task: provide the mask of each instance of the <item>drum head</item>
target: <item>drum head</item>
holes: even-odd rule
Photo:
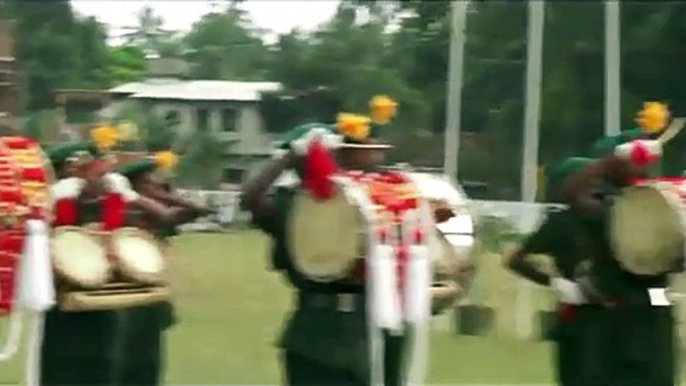
[[[145,232],[137,228],[122,228],[113,233],[111,238],[112,248],[122,274],[135,281],[148,284],[158,283],[162,281],[165,267],[165,259],[162,249],[154,238]]]
[[[673,266],[675,259],[684,254],[685,230],[683,218],[684,206],[676,188],[670,184],[661,184],[657,185],[638,185],[625,188],[615,201],[611,211],[610,231],[612,244],[616,257],[625,270],[638,275],[654,275],[668,272]]]
[[[360,256],[364,248],[363,232],[360,209],[348,199],[341,185],[336,185],[335,196],[322,202],[314,199],[305,191],[297,191],[293,199],[287,226],[287,240],[290,254],[296,269],[313,281],[330,282],[344,278],[350,271],[355,259]]]
[[[109,279],[111,266],[104,247],[99,243],[97,239],[77,227],[60,227],[55,229],[51,241],[51,247],[53,262],[56,271],[69,282],[85,288],[98,288],[106,284]]]

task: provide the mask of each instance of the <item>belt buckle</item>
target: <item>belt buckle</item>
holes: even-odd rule
[[[349,313],[355,310],[355,294],[337,294],[337,311],[345,313]]]

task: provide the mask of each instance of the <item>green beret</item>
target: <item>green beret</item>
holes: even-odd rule
[[[287,133],[282,142],[279,148],[284,149],[289,149],[293,141],[295,141],[304,136],[311,130],[317,128],[323,128],[330,131],[333,135],[334,129],[331,124],[317,123],[311,123],[298,126],[293,129]]]
[[[613,152],[616,147],[622,144],[638,139],[645,139],[650,135],[640,128],[633,128],[635,129],[626,130],[617,135],[602,138],[594,143],[591,148],[590,157],[596,158],[601,157]]]
[[[94,157],[98,158],[102,155],[91,141],[82,141],[80,142],[72,142],[54,145],[47,149],[46,153],[51,162],[54,166],[62,165],[65,161],[71,157],[76,156],[78,152],[85,152]]]
[[[550,174],[548,186],[548,191],[550,195],[554,196],[557,190],[568,177],[579,171],[595,160],[591,158],[579,157],[571,157],[564,160],[553,167]]]
[[[137,174],[150,171],[154,171],[158,166],[156,162],[152,158],[146,157],[138,160],[125,163],[119,165],[117,169],[119,173],[127,177]]]

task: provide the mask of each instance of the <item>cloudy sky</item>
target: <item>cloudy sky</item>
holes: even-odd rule
[[[76,11],[84,15],[97,17],[100,21],[109,25],[114,33],[121,27],[136,25],[136,12],[147,5],[165,20],[165,28],[173,30],[186,31],[190,29],[191,25],[203,15],[213,9],[212,2],[200,0],[190,1],[186,0],[170,1],[146,1],[72,0],[72,4]],[[279,33],[287,32],[296,26],[305,29],[312,29],[332,16],[335,12],[338,0],[295,1],[277,0],[249,0],[242,4],[242,8],[248,11],[254,21],[259,27]],[[214,4],[222,4],[220,0]]]

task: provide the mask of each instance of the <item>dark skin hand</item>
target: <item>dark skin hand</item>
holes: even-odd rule
[[[81,194],[80,199],[87,201],[97,200],[109,192],[104,178],[109,169],[104,162],[96,165],[85,166],[78,171],[80,175],[84,178],[86,182]],[[131,207],[139,210],[159,222],[165,224],[174,224],[180,219],[188,215],[188,209],[178,208],[168,208],[161,204],[147,197],[141,196],[138,199],[130,203]]]
[[[255,217],[270,216],[274,211],[272,199],[266,195],[270,187],[286,169],[290,168],[297,164],[297,155],[291,151],[282,158],[273,160],[256,176],[245,184],[242,191],[242,196],[241,207],[247,210]],[[385,154],[384,149],[360,148],[346,148],[345,147],[337,150],[334,154],[338,164],[342,168],[346,170],[356,170],[369,171],[376,170],[379,164],[383,162]]]
[[[291,151],[281,158],[272,160],[253,178],[243,186],[241,197],[241,207],[248,211],[255,217],[266,217],[274,213],[274,205],[271,199],[267,194],[270,187],[286,169],[293,167],[296,164],[297,156]]]
[[[186,208],[189,214],[184,218],[178,220],[183,220],[183,222],[187,222],[191,221],[195,218],[212,213],[212,211],[198,205],[192,201],[181,196],[172,189],[171,186],[167,186],[155,173],[147,172],[134,179],[133,184],[134,190],[145,196],[172,207]]]
[[[622,159],[612,154],[611,154],[593,162],[580,171],[566,179],[561,185],[559,194],[562,202],[568,204],[572,207],[584,213],[595,214],[604,214],[608,208],[602,198],[596,195],[596,185],[597,181],[604,179],[617,186],[624,186],[629,178],[642,175],[642,171],[633,166],[631,161]]]
[[[551,279],[549,275],[541,270],[527,258],[530,252],[525,249],[520,247],[511,254],[507,261],[507,268],[518,274],[518,275],[542,286],[549,286]]]

